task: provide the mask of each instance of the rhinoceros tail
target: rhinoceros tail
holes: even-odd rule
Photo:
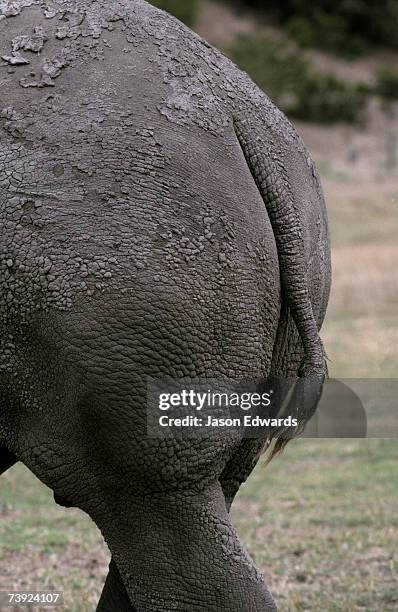
[[[297,392],[301,395],[303,412],[313,413],[319,400],[327,370],[323,347],[319,333],[320,319],[324,316],[314,312],[312,295],[329,292],[328,266],[323,255],[317,252],[319,236],[313,236],[307,226],[316,227],[321,223],[326,224],[326,216],[318,204],[323,198],[309,163],[302,161],[301,140],[293,138],[290,143],[282,137],[278,140],[256,116],[234,120],[234,129],[246,162],[264,202],[274,234],[278,255],[281,284],[282,301],[278,329],[274,347],[270,376],[283,378],[298,377],[305,379],[305,388],[302,380],[291,396],[291,401],[297,401]],[[285,446],[289,439],[280,429],[271,435],[266,444],[271,458]],[[310,271],[314,251],[319,265],[314,280]],[[300,185],[293,184],[298,171],[294,164],[300,167]],[[316,301],[318,305],[328,300],[324,295],[317,295]],[[327,226],[323,233],[328,238]],[[310,201],[305,200],[310,192]],[[302,398],[303,392],[307,398]],[[291,158],[289,152],[291,146]]]

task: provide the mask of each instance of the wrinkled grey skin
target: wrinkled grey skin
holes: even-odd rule
[[[324,373],[324,359],[318,331],[324,317],[329,292],[330,262],[326,214],[318,176],[308,153],[289,122],[253,83],[224,57],[174,19],[139,0],[79,1],[0,0],[0,229],[0,472],[20,460],[54,491],[57,502],[83,508],[102,530],[113,556],[99,610],[250,612],[274,610],[275,605],[256,567],[240,543],[228,516],[231,501],[257,461],[260,443],[223,434],[219,440],[161,441],[146,437],[145,404],[146,377],[249,377]]]

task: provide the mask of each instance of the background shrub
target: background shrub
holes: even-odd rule
[[[273,15],[277,20],[284,25],[300,44],[315,46],[352,56],[360,54],[369,49],[372,44],[379,44],[398,48],[398,0],[311,0],[266,0],[240,0],[240,4],[254,8],[264,13]],[[236,4],[236,0],[227,0],[231,4]]]
[[[191,27],[194,25],[196,19],[199,1],[197,0],[150,0],[151,4],[159,8],[168,12],[176,17],[187,25]]]
[[[323,123],[329,123],[338,121],[355,122],[361,119],[367,100],[368,90],[363,86],[349,84],[332,74],[320,73],[312,69],[307,61],[295,50],[290,48],[286,43],[261,37],[250,36],[241,36],[226,52],[236,64],[248,73],[259,86],[290,116],[305,120]]]
[[[331,123],[340,121],[351,123],[357,122],[362,118],[367,100],[368,89],[360,85],[351,85],[332,74],[324,74],[313,72],[308,72],[298,85],[296,92],[297,96],[296,102],[292,108],[286,111],[299,119],[321,123]]]
[[[398,72],[386,69],[382,71],[377,75],[377,79],[375,87],[374,92],[382,98],[386,103],[398,102]]]

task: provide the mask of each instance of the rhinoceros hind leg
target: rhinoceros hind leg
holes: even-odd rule
[[[18,462],[18,461],[17,457],[13,454],[4,446],[0,443],[0,475],[6,471],[16,463]]]

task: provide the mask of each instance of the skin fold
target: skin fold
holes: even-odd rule
[[[228,431],[216,438],[160,440],[146,436],[146,385],[149,377],[254,378],[268,376],[313,376],[321,383],[326,372],[319,332],[325,313],[330,289],[330,250],[326,212],[318,175],[306,148],[287,119],[244,73],[179,22],[141,0],[60,1],[6,0],[0,7],[0,465],[2,473],[18,459],[54,491],[56,502],[81,508],[98,524],[112,553],[110,571],[98,609],[145,612],[263,612],[277,609],[260,573],[240,542],[228,515],[231,502],[257,462],[264,440],[243,440]]]

